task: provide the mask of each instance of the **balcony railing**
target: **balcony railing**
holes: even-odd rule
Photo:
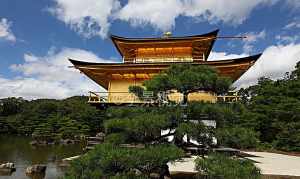
[[[139,97],[132,93],[126,92],[91,92],[90,90],[89,95],[89,103],[117,103],[115,104],[122,103],[155,103],[155,99],[153,93],[154,92],[144,92],[142,97]]]
[[[225,95],[223,95],[217,96],[217,101],[219,102],[223,102],[228,103],[235,102],[239,101],[241,97],[237,94],[239,93],[235,91],[230,91]]]
[[[94,92],[90,91],[89,94],[89,103],[112,103],[116,104],[129,103],[167,103],[171,101],[179,103],[183,100],[183,95],[179,93],[162,93],[155,96],[154,95],[152,91],[144,91],[141,97],[139,97],[132,93],[126,92]],[[230,93],[232,94],[221,96],[216,96],[209,99],[213,102],[227,102],[225,103],[235,102],[240,100],[240,96],[237,95],[237,93]]]

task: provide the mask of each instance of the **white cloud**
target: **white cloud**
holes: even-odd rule
[[[69,25],[72,29],[76,31],[80,34],[87,38],[94,36],[101,36],[103,39],[107,35],[110,25],[109,19],[110,19],[113,12],[117,10],[120,6],[119,0],[54,0],[56,4],[55,6],[48,9],[53,15],[57,16],[58,19],[64,22]]]
[[[285,29],[299,28],[300,28],[300,22],[294,22],[296,21],[292,22],[286,25],[284,28]],[[300,1],[299,0],[299,2],[300,2]]]
[[[293,8],[294,9],[300,8],[300,1],[298,0],[285,0],[288,6]]]
[[[68,68],[72,64],[67,60],[70,58],[93,62],[110,62],[96,56],[95,54],[89,51],[78,49],[65,48],[55,54],[51,49],[48,55],[41,57],[30,54],[24,54],[24,63],[11,65],[11,70],[21,73],[21,75],[13,79],[8,79],[0,76],[0,92],[1,90],[0,98],[11,96],[20,96],[28,99],[45,98],[64,98],[75,95],[86,95],[89,90],[101,91],[103,89],[82,74],[77,70],[73,68]]]
[[[299,36],[297,35],[290,36],[288,35],[276,35],[275,37],[276,41],[277,39],[279,43],[282,44],[282,43],[284,44],[295,43],[299,38]]]
[[[194,0],[150,0],[129,0],[127,4],[121,9],[117,15],[117,18],[126,21],[130,22],[134,26],[140,25],[149,24],[161,30],[165,31],[170,29],[175,26],[175,19],[180,16],[191,17],[197,19],[206,20],[210,23],[215,23],[220,21],[231,24],[235,25],[242,24],[246,20],[253,9],[259,5],[268,4],[272,4],[278,1],[264,0],[244,0],[239,2],[235,0],[208,0],[204,1]]]
[[[266,49],[263,53],[263,54],[257,62],[234,84],[234,86],[239,87],[246,87],[252,85],[256,83],[258,78],[263,76],[268,77],[272,79],[277,79],[283,77],[285,73],[294,70],[294,68],[297,62],[300,61],[300,44],[296,44],[290,43],[292,44],[285,45],[271,46]]]
[[[238,58],[242,58],[250,55],[244,53],[242,54],[228,54],[225,52],[216,52],[212,51],[209,56],[208,59],[208,61],[222,60],[233,59]]]
[[[260,31],[262,32],[250,32],[242,34],[242,36],[246,36],[248,38],[244,38],[243,41],[244,42],[243,49],[244,53],[251,53],[254,49],[254,44],[258,41],[264,39],[265,39],[266,35],[266,31],[264,30]]]
[[[149,24],[156,28],[161,30],[166,31],[172,28],[175,24],[175,18],[183,13],[184,3],[178,0],[147,0],[129,0],[127,4],[116,14],[116,18],[126,21],[130,22],[134,26],[140,26],[145,24]]]
[[[163,31],[171,30],[175,26],[176,20],[179,16],[191,17],[194,20],[202,20],[214,24],[212,23],[222,22],[227,24],[236,25],[242,24],[249,16],[254,9],[263,5],[272,5],[278,2],[280,0],[245,0],[241,1],[231,0],[154,0],[129,0],[122,7],[119,0],[52,0],[56,2],[54,7],[49,8],[49,11],[60,20],[69,25],[73,29],[85,37],[100,36],[103,38],[107,35],[111,23],[116,20],[119,20],[127,22],[134,26],[143,26],[146,24],[153,26],[155,29]]]
[[[9,22],[6,18],[2,18],[1,20],[0,18],[0,39],[4,39],[9,41],[14,42],[16,41],[16,38],[14,34],[12,33],[11,28],[12,22]]]

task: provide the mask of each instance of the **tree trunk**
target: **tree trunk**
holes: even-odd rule
[[[184,92],[183,95],[183,105],[185,105],[186,106],[188,102],[188,93]]]

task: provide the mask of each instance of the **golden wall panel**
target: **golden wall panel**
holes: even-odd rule
[[[217,96],[212,93],[204,92],[197,92],[189,94],[188,99],[190,101],[201,101],[215,103],[217,100]]]
[[[138,99],[138,97],[133,94],[130,94],[128,88],[133,85],[142,86],[143,80],[138,80],[122,79],[116,80],[118,79],[110,81],[109,90],[108,102],[113,103],[139,103],[142,101]],[[199,101],[210,102],[214,103],[218,100],[215,94],[204,92],[197,92],[195,93],[190,93],[188,97],[188,101]],[[183,94],[176,92],[172,93],[168,95],[169,100],[179,103],[183,98]]]
[[[129,87],[130,86],[137,85],[141,86],[142,85],[142,81],[140,80],[127,80],[122,79],[118,80],[114,80],[110,81],[109,90],[108,102],[111,103],[135,103],[140,102],[140,101],[137,96],[133,95],[135,94],[130,94],[128,89]]]

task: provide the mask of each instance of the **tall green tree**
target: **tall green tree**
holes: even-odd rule
[[[285,77],[281,79],[273,80],[264,77],[259,79],[257,84],[246,89],[241,89],[240,93],[243,97],[243,101],[249,113],[242,115],[242,121],[249,126],[250,124],[260,135],[260,142],[272,145],[275,149],[286,150],[300,151],[300,137],[299,133],[300,129],[300,80],[299,76],[300,72],[300,62],[298,62],[295,68],[295,70],[290,73],[286,73]]]

